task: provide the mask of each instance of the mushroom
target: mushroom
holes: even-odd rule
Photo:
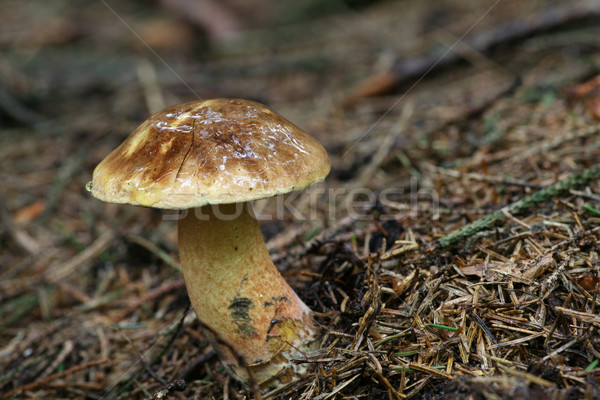
[[[324,179],[331,167],[326,151],[317,141],[264,105],[251,101],[239,99],[213,99],[176,105],[152,116],[140,126],[96,167],[89,188],[93,196],[103,201],[179,210],[178,232],[181,261],[188,294],[199,319],[207,328],[207,336],[225,364],[240,381],[247,382],[252,379],[263,387],[276,386],[304,373],[305,367],[291,361],[311,351],[316,344],[317,330],[311,311],[286,282],[272,262],[257,222],[246,202],[299,190]],[[236,360],[243,356],[246,366]]]

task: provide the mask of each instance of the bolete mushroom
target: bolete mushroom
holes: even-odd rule
[[[263,387],[285,382],[304,372],[303,365],[291,362],[315,346],[317,330],[310,310],[285,281],[272,262],[257,222],[246,202],[299,190],[325,178],[330,168],[328,156],[320,144],[297,127],[262,104],[242,99],[214,99],[176,105],[152,116],[140,126],[95,168],[90,190],[94,197],[107,202],[131,204],[157,208],[181,210],[178,225],[180,256],[188,294],[200,321],[219,338],[212,337],[211,342],[225,363],[238,379],[248,382],[248,372]],[[243,357],[247,366],[242,368],[234,354]]]

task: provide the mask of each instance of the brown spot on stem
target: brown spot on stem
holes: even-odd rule
[[[248,279],[244,278],[241,283],[240,288],[228,307],[229,310],[231,310],[230,315],[234,322],[238,328],[238,332],[245,338],[253,336],[257,334],[257,332],[251,324],[252,320],[249,314],[250,309],[254,308],[254,304],[251,299],[240,295],[241,287]]]

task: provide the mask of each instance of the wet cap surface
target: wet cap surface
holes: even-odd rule
[[[328,156],[320,144],[297,127],[262,104],[241,99],[215,99],[181,104],[157,113],[143,123],[116,149],[101,162],[94,171],[91,190],[93,195],[103,201],[170,209],[185,209],[210,204],[235,203],[268,197],[304,188],[323,179],[328,174],[330,167]]]

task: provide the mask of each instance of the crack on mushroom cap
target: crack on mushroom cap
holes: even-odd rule
[[[176,105],[152,116],[104,160],[98,166],[94,172],[92,194],[101,200],[162,208],[182,209],[205,205],[246,201],[272,196],[303,188],[323,179],[329,171],[330,165],[326,152],[320,144],[297,127],[262,104],[240,99],[215,99]]]

